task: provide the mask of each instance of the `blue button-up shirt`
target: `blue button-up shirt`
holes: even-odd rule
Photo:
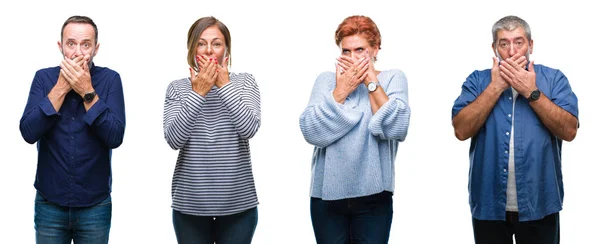
[[[48,94],[55,85],[60,71],[60,67],[55,67],[39,70],[34,77],[25,109],[20,122],[20,130],[23,137],[30,144],[37,142],[38,156],[38,163],[34,187],[49,201],[63,206],[78,207],[92,206],[100,202],[110,195],[111,189],[111,149],[118,147],[122,143],[125,126],[125,114],[123,88],[119,74],[108,68],[92,66],[90,73],[93,86],[100,99],[86,112],[83,100],[76,92],[70,91],[65,97],[62,105],[57,112],[48,98]]]
[[[561,168],[561,154],[562,140],[552,134],[542,123],[525,97],[519,95],[516,99],[513,112],[512,90],[508,88],[502,94],[490,113],[485,123],[477,133],[471,139],[469,154],[470,158],[469,187],[471,212],[474,218],[482,220],[505,220],[510,136],[513,116],[514,116],[514,161],[518,208],[520,221],[537,220],[562,209],[563,195],[563,188]],[[536,79],[536,84],[539,90],[555,104],[577,117],[578,113],[578,101],[570,86],[566,77],[561,71],[541,65],[535,65]],[[452,117],[456,116],[460,110],[472,102],[484,91],[491,81],[491,70],[474,71],[463,84],[461,94],[456,100],[452,109]]]

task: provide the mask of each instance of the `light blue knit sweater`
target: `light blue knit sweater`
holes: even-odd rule
[[[410,108],[408,104],[407,80],[403,72],[396,69],[381,72],[377,77],[381,86],[389,97],[389,101],[385,104],[373,115],[366,86],[360,85],[346,100],[344,104],[337,103],[334,99],[332,93],[336,85],[335,72],[323,72],[317,79],[313,88],[309,104],[300,117],[300,127],[306,141],[315,146],[312,165],[311,196],[325,200],[333,200],[365,196],[385,191],[394,192],[395,176],[394,162],[396,157],[398,143],[406,138],[410,117]]]

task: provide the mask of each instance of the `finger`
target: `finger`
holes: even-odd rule
[[[61,69],[61,72],[65,74],[65,78],[72,78],[73,76],[73,71],[69,68],[71,68],[69,64],[68,64],[66,60],[63,60],[60,65]]]
[[[357,79],[362,82],[363,81],[368,77],[368,72],[363,72],[362,75]]]
[[[196,67],[200,70],[206,67],[208,63],[208,61],[209,61],[207,57],[203,55],[199,55],[201,56],[196,56],[197,58],[197,63],[198,67]]]
[[[223,60],[223,61],[221,65],[222,67],[227,68],[228,64],[229,57],[225,57]]]
[[[350,68],[351,64],[352,63],[345,62],[347,61],[341,60],[339,57],[337,60],[339,65],[346,70],[348,70]]]
[[[512,78],[506,73],[502,71],[500,71],[500,75],[504,81],[505,81],[511,85],[512,87]]]
[[[513,76],[514,78],[514,74],[510,68],[512,67],[510,65],[506,66],[508,65],[500,65],[500,72],[503,73],[508,76],[512,78]]]
[[[516,64],[514,60],[507,59],[506,62],[501,63],[500,65],[501,71],[504,67],[505,71],[505,72],[516,73],[517,71],[516,65],[517,66],[519,65],[517,64]]]
[[[70,85],[74,84],[73,83],[72,77],[63,69],[61,69],[60,72],[61,74]]]
[[[341,68],[339,64],[340,63],[336,63],[335,67],[336,71],[336,80],[339,79],[339,78],[342,74]]]
[[[349,64],[355,63],[353,62],[355,61],[351,58],[347,56],[342,56],[344,55],[340,56],[339,55],[338,59],[343,61]]]
[[[493,64],[492,68],[498,67],[498,63],[499,59],[497,57],[493,57]]]
[[[77,64],[77,63],[72,60],[68,59],[65,59],[67,60],[63,60],[67,63],[66,67],[74,74],[81,70],[81,66]]]
[[[84,72],[89,73],[89,71],[88,60],[85,60],[82,67]]]
[[[345,56],[341,56],[337,58],[338,62],[340,62],[346,69],[351,66],[354,62],[349,58]]]
[[[220,72],[219,71],[220,68],[218,64],[215,67],[215,72],[214,72],[212,77],[211,79],[213,82],[214,83],[218,78]]]
[[[205,67],[207,74],[206,72],[207,76],[205,76],[209,79],[214,76],[215,71],[216,73],[216,68],[214,64],[214,62],[211,62],[210,59],[206,67]]]
[[[534,61],[530,61],[528,68],[528,71],[531,72],[535,73],[534,65]]]
[[[361,77],[366,74],[370,67],[368,60],[369,59],[364,59],[361,64],[359,71],[357,72],[357,76],[360,77]],[[362,81],[364,78],[360,80]]]
[[[193,82],[195,76],[194,73],[193,69],[191,67],[189,68],[190,74],[190,80]]]

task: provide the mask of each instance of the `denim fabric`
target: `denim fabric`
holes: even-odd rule
[[[111,197],[109,196],[98,204],[90,207],[70,207],[60,206],[54,203],[50,202],[38,192],[35,198],[35,210],[34,219],[36,235],[36,243],[41,244],[70,244],[72,240],[77,244],[104,244],[108,243],[109,235],[111,224],[112,206]]]
[[[393,206],[392,193],[385,191],[377,194],[361,197],[329,201],[318,198],[311,198],[311,215],[313,227],[317,243],[322,244],[372,244],[370,243],[379,244],[388,243],[393,214]]]

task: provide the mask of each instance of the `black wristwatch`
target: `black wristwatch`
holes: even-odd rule
[[[535,101],[539,99],[541,94],[541,92],[537,89],[535,90],[533,90],[530,94],[529,98],[527,99],[530,101]]]
[[[85,103],[89,103],[93,101],[96,95],[97,95],[95,91],[91,91],[93,92],[86,93],[83,97],[83,99]]]

